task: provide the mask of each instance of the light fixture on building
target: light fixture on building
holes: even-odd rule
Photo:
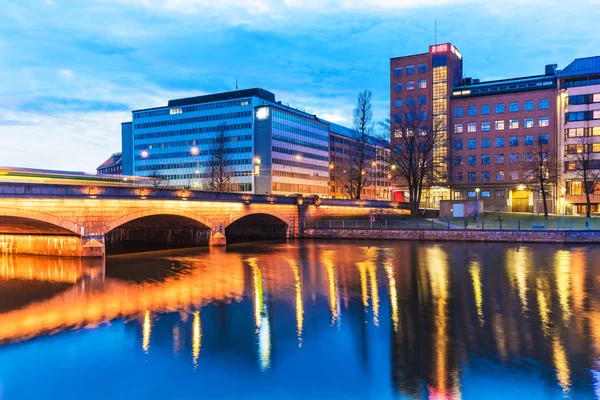
[[[199,154],[200,152],[199,148],[195,146],[190,149],[190,154],[194,156]]]
[[[149,152],[145,150],[144,149],[141,153],[141,157],[144,158],[144,159],[149,157]]]
[[[260,107],[262,108],[258,108],[256,112],[256,118],[260,120],[262,120],[267,119],[269,115],[269,111],[268,107]]]
[[[334,169],[334,164],[330,164],[329,168],[332,170]]]
[[[297,160],[301,160],[302,156],[303,155],[298,154],[295,156]]]
[[[526,186],[524,185],[520,185],[517,187],[518,188],[516,189],[521,191],[526,189]]]

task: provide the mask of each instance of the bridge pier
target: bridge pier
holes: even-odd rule
[[[81,257],[88,258],[100,257],[104,257],[105,253],[105,238],[103,234],[101,235],[92,235],[82,236],[81,241],[82,244],[81,249]]]
[[[210,247],[214,246],[226,246],[226,238],[224,234],[218,231],[212,233],[209,242]]]

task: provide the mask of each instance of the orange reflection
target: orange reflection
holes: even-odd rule
[[[391,262],[386,262],[385,269],[388,278],[389,286],[389,293],[391,312],[391,316],[394,329],[395,332],[398,332],[399,315],[398,306],[398,297],[395,277],[394,276],[394,269]]]
[[[329,306],[331,314],[331,324],[332,326],[341,321],[339,290],[333,261],[335,259],[336,253],[330,250],[326,250],[322,252],[321,261],[323,265],[324,265],[327,273]]]
[[[479,320],[480,326],[483,326],[485,321],[484,316],[482,303],[483,303],[482,287],[481,280],[481,269],[480,265],[478,261],[472,261],[469,270],[473,287],[475,303]]]
[[[60,282],[75,283],[82,277],[82,260],[75,258],[57,258],[22,255],[16,256],[0,255],[0,278],[5,279],[18,279]]]
[[[143,351],[147,354],[149,350],[150,340],[151,330],[152,328],[150,312],[151,311],[147,310],[146,309],[143,324],[143,332],[142,347]]]
[[[302,283],[299,270],[298,265],[295,260],[289,258],[288,263],[290,266],[294,275],[295,296],[296,308],[297,333],[298,339],[298,346],[302,348],[303,317],[304,311],[303,305],[302,292]]]
[[[197,360],[200,354],[202,334],[201,327],[200,312],[196,310],[193,314],[192,335],[192,346],[193,364],[195,369],[197,366]]]
[[[555,255],[555,271],[556,285],[559,298],[559,302],[561,307],[564,325],[568,325],[571,317],[570,295],[571,293],[571,283],[570,278],[571,268],[570,251],[559,250]]]
[[[512,286],[517,288],[523,314],[524,312],[525,315],[528,309],[527,294],[527,280],[530,273],[529,269],[532,264],[532,255],[529,249],[525,247],[518,247],[515,249],[509,249],[507,252],[507,270],[509,277]]]

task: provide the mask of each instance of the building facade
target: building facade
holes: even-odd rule
[[[590,57],[575,60],[562,70],[557,72],[560,91],[558,111],[560,121],[558,133],[563,159],[561,164],[563,196],[562,205],[568,213],[582,214],[586,212],[587,204],[583,180],[582,162],[587,163],[590,170],[587,177],[591,179],[589,190],[591,205],[591,212],[596,214],[600,212],[600,57]]]
[[[97,168],[97,175],[123,175],[122,162],[122,153],[118,152],[113,154]]]
[[[329,123],[329,156],[330,160],[329,171],[329,193],[331,197],[340,198],[348,198],[350,191],[349,171],[353,168],[353,164],[357,154],[360,150],[360,144],[352,130],[336,124]],[[365,173],[367,185],[361,194],[361,198],[370,199],[391,200],[391,181],[388,144],[372,139],[366,147],[366,164]]]
[[[558,176],[559,160],[556,132],[557,123],[556,112],[557,85],[553,66],[548,66],[544,75],[533,76],[502,80],[483,82],[466,78],[462,85],[455,86],[451,100],[450,135],[451,139],[450,162],[450,182],[453,200],[482,199],[485,211],[543,212],[542,198],[537,177],[538,165],[533,165],[541,156],[552,170],[548,178]],[[551,196],[547,200],[548,212],[555,212],[557,190],[556,179],[547,179],[551,181],[545,191]]]
[[[328,123],[320,120],[315,116],[277,103],[274,94],[263,89],[249,89],[168,101],[168,106],[132,111],[132,122],[122,123],[123,169],[128,175],[160,177],[173,187],[210,190],[216,164],[225,165],[229,191],[248,193],[327,195],[329,178]],[[216,143],[224,143],[220,149]],[[224,157],[215,157],[217,152]]]
[[[453,88],[462,81],[462,71],[463,67],[462,56],[456,47],[449,43],[430,46],[427,53],[394,58],[390,59],[390,115],[391,135],[390,140],[393,147],[396,143],[395,139],[400,129],[404,129],[406,122],[417,119],[421,121],[440,138],[439,144],[434,151],[432,162],[436,164],[436,174],[429,183],[424,198],[424,207],[439,207],[439,200],[450,200],[450,190],[448,186],[448,178],[450,173],[448,160],[449,148],[449,103]],[[394,185],[392,189],[395,201],[403,201],[406,197],[406,191],[400,179],[394,178]]]

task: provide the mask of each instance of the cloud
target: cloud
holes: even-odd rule
[[[117,102],[97,100],[89,100],[77,98],[65,98],[50,96],[46,96],[33,99],[20,105],[19,109],[26,111],[31,111],[41,113],[57,113],[70,111],[81,112],[118,111],[128,111],[132,108],[126,104]]]
[[[58,72],[60,76],[64,79],[68,81],[72,80],[74,77],[72,70],[68,69],[60,69]]]
[[[16,120],[8,119],[4,119],[0,118],[0,126],[17,126],[34,125],[34,123],[30,121]]]

